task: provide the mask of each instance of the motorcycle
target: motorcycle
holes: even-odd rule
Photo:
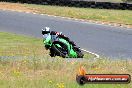
[[[50,35],[50,34],[44,39],[43,40],[44,45],[45,43],[45,48],[50,50],[50,55],[51,57],[60,56],[64,58],[83,58],[84,55],[80,49],[80,48],[75,45],[73,47],[73,44],[72,44],[64,37],[57,35]]]

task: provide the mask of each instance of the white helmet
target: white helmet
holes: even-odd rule
[[[50,28],[48,27],[44,27],[46,28],[42,29],[42,33],[43,35],[46,34],[50,33]]]

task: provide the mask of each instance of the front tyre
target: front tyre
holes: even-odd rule
[[[52,48],[54,51],[54,53],[55,51],[57,55],[63,57],[64,58],[68,57],[68,48],[66,44],[59,41],[55,41],[54,43],[53,41]]]
[[[55,57],[55,53],[53,48],[51,46],[50,50],[50,54],[48,54],[52,57]]]

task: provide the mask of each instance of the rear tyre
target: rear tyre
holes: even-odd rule
[[[84,54],[81,52],[76,52],[78,56],[78,58],[83,58]]]
[[[74,51],[75,50],[77,54],[77,58],[83,58],[84,55],[78,47],[74,47]]]

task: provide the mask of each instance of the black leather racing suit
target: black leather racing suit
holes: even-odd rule
[[[76,46],[74,42],[69,39],[68,37],[59,32],[53,31],[52,32],[51,30],[50,35],[55,35],[61,38],[63,38],[68,41],[68,42],[74,46]]]

